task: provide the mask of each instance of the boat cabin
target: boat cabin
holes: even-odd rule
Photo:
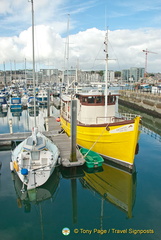
[[[101,94],[79,93],[81,94],[76,94],[74,98],[72,99],[77,99],[77,119],[80,124],[101,124],[107,122],[113,122],[114,120],[114,116],[116,115],[118,103],[118,94],[113,94],[109,93],[107,97],[107,104],[105,104],[105,95]],[[71,98],[66,96],[65,95],[63,99],[62,97],[62,105],[61,107],[62,113],[65,118],[65,119],[70,120]]]
[[[84,95],[76,94],[76,98],[78,98],[82,106],[83,105],[94,105],[98,106],[100,105],[104,106],[105,104],[105,96],[103,95]],[[107,105],[115,105],[116,101],[116,95],[108,95],[107,100]]]
[[[22,109],[21,97],[20,99],[20,97],[12,97],[10,101],[10,108],[13,109]]]
[[[8,104],[7,106],[7,101],[5,97],[4,96],[0,96],[0,108],[2,108],[6,107],[7,108]]]

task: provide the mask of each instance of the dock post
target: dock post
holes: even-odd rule
[[[50,114],[50,91],[48,87],[47,94],[47,115],[49,118]]]
[[[76,135],[77,119],[77,100],[72,100],[71,103],[71,154],[70,159],[71,157],[71,162],[75,162],[77,161],[76,150]]]
[[[46,130],[47,131],[49,131],[49,125],[48,118],[45,118]]]
[[[13,134],[12,121],[12,119],[9,119],[9,124],[10,130],[10,134]]]

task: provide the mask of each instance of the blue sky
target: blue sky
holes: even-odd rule
[[[110,63],[110,69],[119,70],[132,67],[144,67],[145,63],[145,59],[142,50],[147,48],[149,50],[157,53],[158,55],[148,54],[148,65],[149,71],[160,72],[161,59],[161,0],[155,0],[152,1],[148,0],[137,1],[117,0],[113,1],[107,0],[91,0],[87,1],[83,0],[34,0],[35,18],[35,27],[36,25],[35,37],[40,50],[36,50],[38,54],[37,60],[45,64],[52,59],[52,65],[59,68],[63,67],[64,49],[67,33],[67,24],[68,14],[70,14],[70,28],[69,32],[70,36],[71,66],[78,57],[82,69],[88,66],[88,69],[91,69],[96,58],[99,54],[99,50],[103,43],[107,25],[109,30],[109,52],[112,58],[118,58],[119,64],[114,61]],[[29,52],[31,49],[30,39],[31,41],[31,3],[26,0],[0,0],[0,20],[1,24],[0,33],[0,54],[1,66],[5,61],[9,67],[9,62],[16,60],[23,67],[23,59],[26,58],[29,64],[31,60]],[[93,67],[98,68],[103,68],[103,62]],[[100,57],[104,58],[101,52]]]

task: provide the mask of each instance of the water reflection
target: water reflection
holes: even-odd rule
[[[9,110],[0,108],[0,118],[3,118],[7,116],[7,113],[8,111]]]
[[[32,129],[34,125],[34,113],[33,109],[25,109],[20,111],[14,110],[11,111],[9,107],[8,109],[4,110],[1,109],[0,112],[0,124],[1,126],[0,133],[8,133],[10,132],[9,125],[9,120],[12,119],[13,132],[31,132]],[[36,109],[36,121],[39,131],[44,131],[45,129],[44,124],[44,120],[48,115],[48,110],[46,107],[42,107],[38,109]],[[52,106],[50,106],[50,116],[58,117],[59,115],[59,111]]]
[[[14,117],[18,117],[22,116],[22,109],[11,109],[12,116]],[[20,118],[19,119],[20,121]]]
[[[30,212],[32,204],[39,204],[42,202],[51,198],[54,198],[56,192],[59,185],[60,178],[60,174],[57,167],[54,171],[53,173],[49,179],[43,186],[27,191],[27,189],[25,189],[25,192],[22,192],[22,183],[19,178],[17,174],[13,172],[10,174],[12,174],[12,178],[14,185],[15,190],[17,197],[17,202],[18,208],[20,208],[24,207],[24,211],[26,212]]]
[[[101,170],[100,172],[92,173],[85,172],[85,176],[79,180],[81,181],[83,187],[89,189],[87,190],[93,191],[97,193],[101,196],[103,202],[104,200],[109,202],[121,210],[125,212],[128,218],[132,218],[132,210],[134,205],[136,194],[136,172],[135,170],[131,173],[128,172],[105,163],[104,165],[103,163],[103,171]]]
[[[29,110],[28,108],[28,113],[30,117],[34,117],[34,108],[30,108]],[[35,114],[36,113],[35,115],[38,116],[39,114],[39,108],[36,108]]]

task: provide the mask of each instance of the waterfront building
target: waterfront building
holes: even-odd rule
[[[144,77],[145,68],[143,68],[131,67],[130,69],[126,69],[122,70],[122,80],[128,82],[132,82],[134,83],[140,81],[140,79]]]

